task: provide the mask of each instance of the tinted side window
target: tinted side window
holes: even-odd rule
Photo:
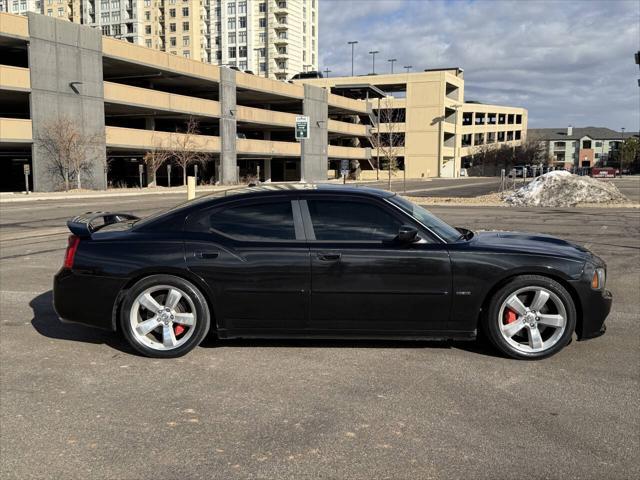
[[[216,232],[241,240],[250,241],[273,240],[296,240],[291,201],[283,201],[259,204],[240,205],[210,212],[196,218],[194,222],[190,222],[190,230]]]
[[[351,201],[315,200],[309,200],[308,205],[316,239],[321,240],[379,241],[391,240],[397,236],[401,222],[381,207],[371,204]]]

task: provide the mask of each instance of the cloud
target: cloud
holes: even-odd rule
[[[640,89],[637,82],[640,73],[632,55],[640,49],[640,3],[634,0],[578,1],[418,0],[320,0],[320,69],[330,68],[332,76],[351,74],[351,49],[347,41],[357,40],[355,60],[356,74],[367,74],[373,69],[369,51],[379,50],[376,60],[376,72],[381,73],[390,71],[389,58],[396,58],[395,71],[412,64],[414,70],[459,66],[465,69],[465,96],[467,100],[522,106],[529,110],[529,124],[533,127],[561,127],[569,124],[605,126],[616,129],[638,130],[640,125]]]

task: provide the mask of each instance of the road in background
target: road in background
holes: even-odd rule
[[[135,355],[117,334],[59,322],[51,306],[51,278],[61,265],[68,233],[63,221],[86,210],[114,210],[144,215],[183,200],[177,196],[0,204],[0,424],[1,478],[104,479],[319,478],[478,478],[509,479],[523,472],[534,478],[594,478],[623,479],[639,477],[640,426],[638,296],[640,289],[640,209],[530,209],[487,207],[429,207],[451,224],[478,229],[502,229],[550,233],[588,246],[609,263],[608,286],[614,293],[614,305],[604,337],[572,344],[553,358],[538,362],[510,361],[475,343],[430,342],[300,341],[207,341],[185,358],[156,361]]]

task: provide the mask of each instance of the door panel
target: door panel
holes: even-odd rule
[[[251,201],[238,201],[207,211],[199,212],[187,220],[185,246],[187,267],[206,281],[214,295],[214,310],[219,329],[223,334],[232,331],[301,330],[306,327],[311,275],[309,249],[305,239],[298,200],[271,198]]]
[[[451,263],[446,245],[442,243],[428,243],[426,233],[420,243],[402,244],[396,238],[401,225],[413,225],[410,218],[396,212],[381,201],[333,197],[307,198],[300,202],[307,227],[312,230],[310,244],[312,282],[309,327],[315,330],[357,330],[366,333],[393,333],[446,330],[451,302]]]
[[[214,308],[218,325],[222,328],[230,330],[241,329],[284,329],[293,330],[304,329],[306,325],[307,307],[310,284],[310,264],[308,247],[302,243],[267,245],[239,245],[226,249],[212,242],[188,241],[186,246],[187,267],[206,281],[214,295]],[[198,252],[208,252],[216,249],[219,254],[214,258],[203,258]]]
[[[335,245],[313,245],[311,249],[312,269],[312,291],[310,311],[310,328],[315,330],[338,329],[396,332],[439,330],[446,329],[451,300],[451,266],[447,250],[440,245],[416,245],[410,248],[397,248],[379,245]],[[330,253],[339,254],[339,258],[329,261],[318,258],[319,253],[325,255]]]

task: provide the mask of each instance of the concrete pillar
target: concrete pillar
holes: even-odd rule
[[[29,12],[28,19],[30,40],[29,45],[29,63],[31,83],[30,105],[33,141],[33,178],[35,191],[51,191],[65,186],[63,180],[51,174],[50,155],[39,145],[38,138],[42,138],[44,127],[54,124],[58,119],[65,117],[72,121],[74,127],[93,140],[92,145],[85,154],[90,163],[87,171],[82,173],[82,188],[103,189],[105,185],[105,164],[106,160],[102,50],[101,30],[64,21]]]
[[[269,158],[264,160],[264,174],[265,182],[271,182],[271,159]]]
[[[219,100],[221,108],[220,129],[220,141],[221,145],[220,162],[220,183],[224,185],[234,184],[238,182],[237,173],[237,161],[236,144],[237,134],[236,111],[236,78],[234,70],[227,68],[220,68]]]
[[[310,138],[301,141],[301,179],[306,182],[312,182],[323,181],[327,179],[328,161],[328,94],[327,90],[323,88],[305,84],[304,88],[303,115],[309,116],[310,122]]]

